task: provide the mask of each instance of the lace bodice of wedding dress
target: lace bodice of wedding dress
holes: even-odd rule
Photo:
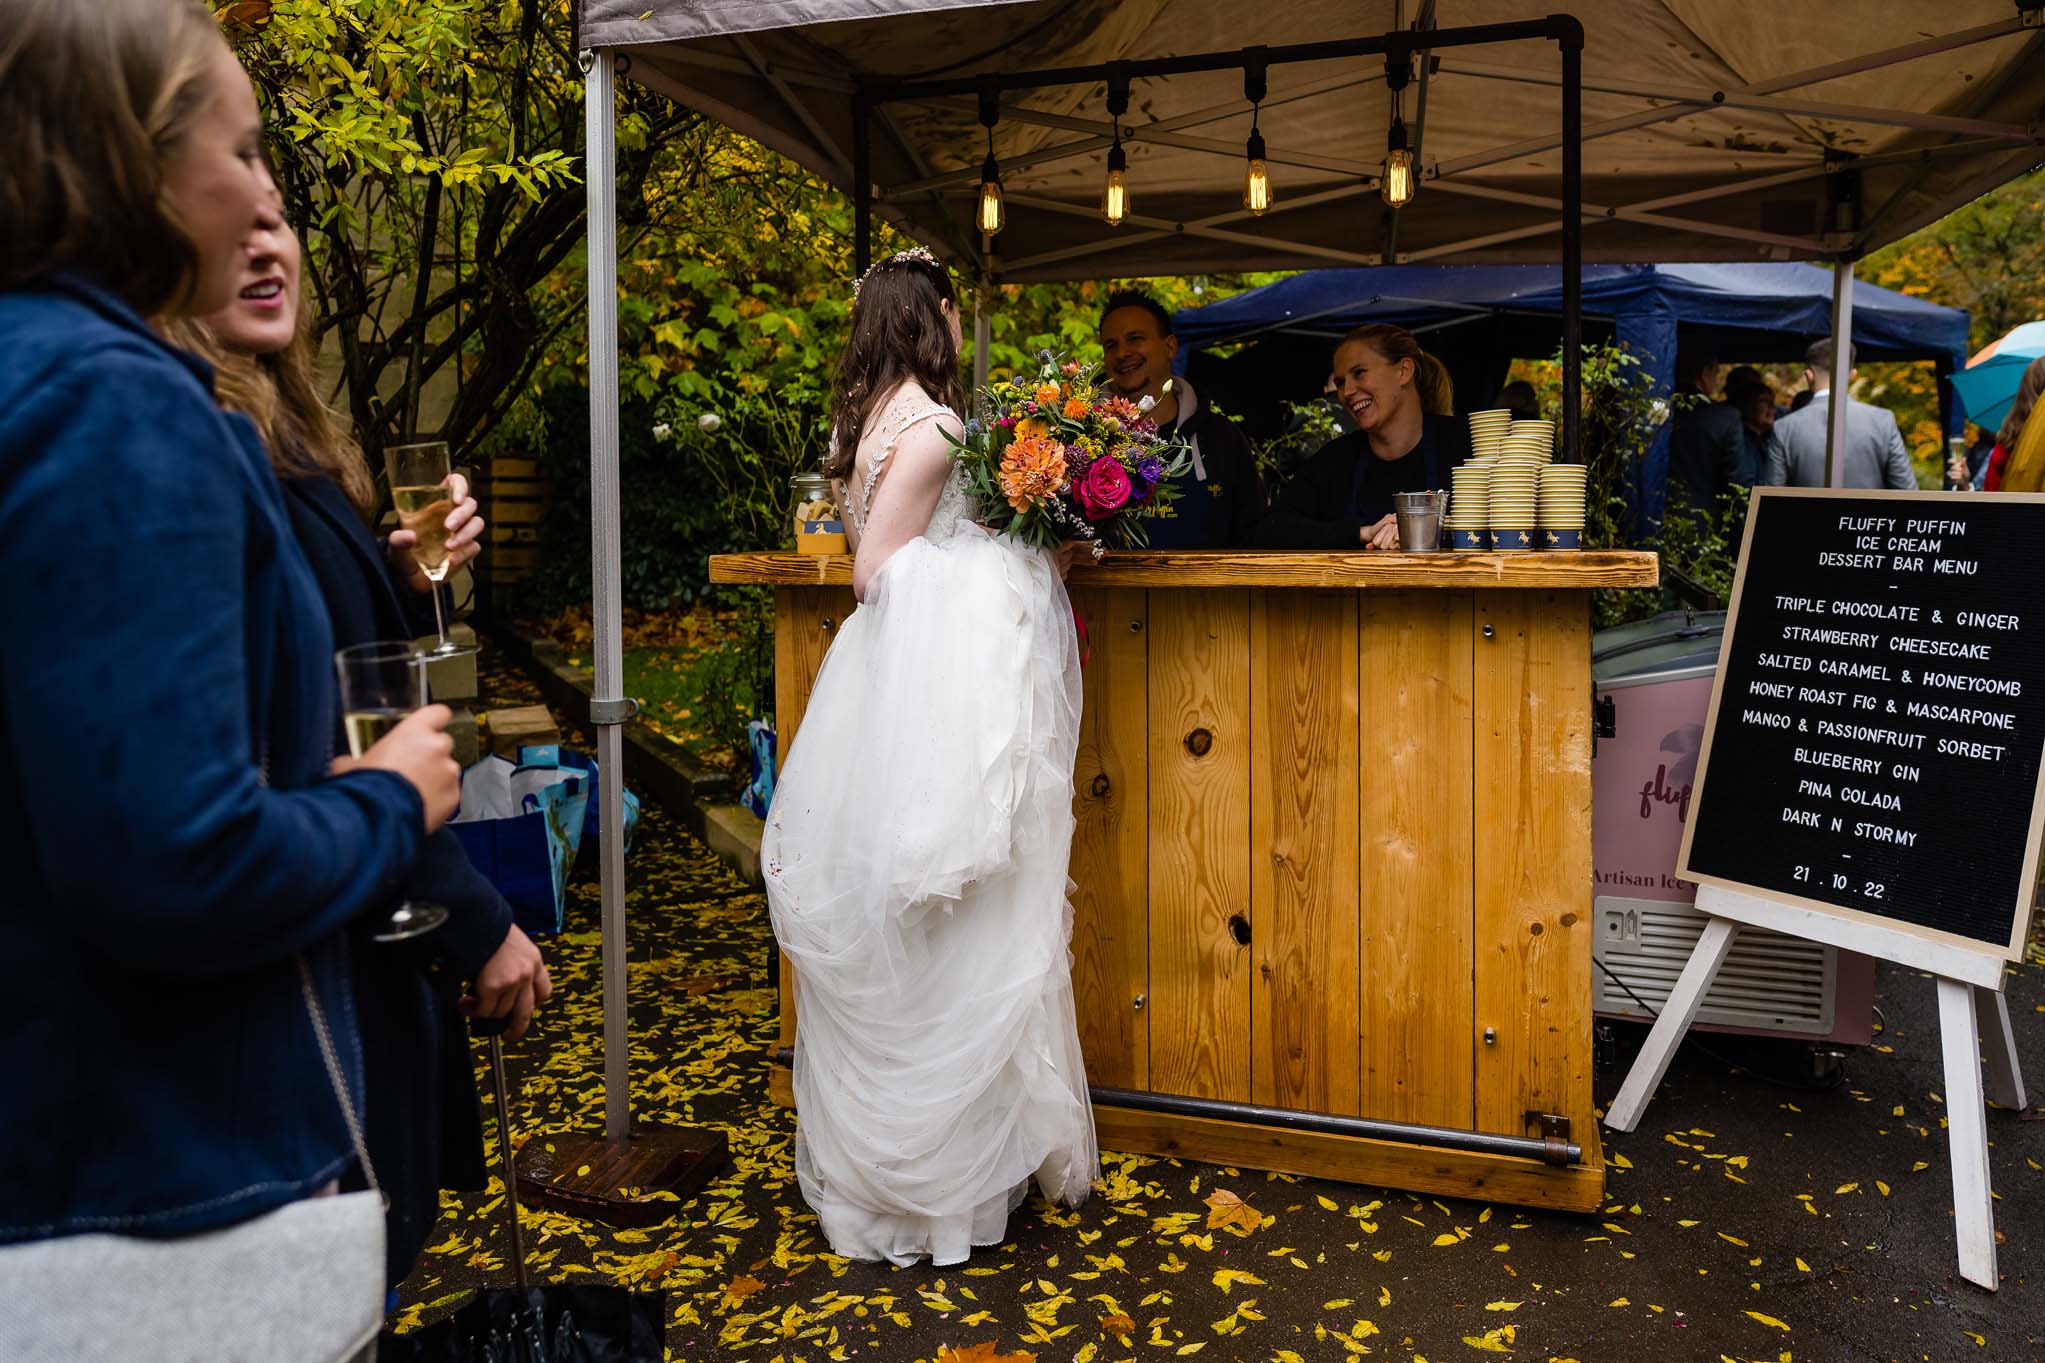
[[[959,417],[948,406],[930,401],[918,389],[899,394],[879,415],[875,428],[877,438],[869,464],[863,469],[856,464],[848,491],[846,511],[856,534],[863,537],[874,498],[882,481],[886,465],[903,435],[921,422],[942,416]],[[949,538],[961,523],[973,520],[976,511],[975,502],[967,488],[963,469],[953,464],[922,537],[937,543]]]

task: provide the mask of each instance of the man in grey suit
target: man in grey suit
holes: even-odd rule
[[[1829,391],[1834,352],[1830,337],[1815,342],[1807,349],[1805,379],[1814,397],[1808,404],[1776,420],[1766,443],[1766,466],[1762,476],[1763,484],[1808,487],[1826,487],[1826,452],[1831,400]],[[1895,417],[1889,410],[1850,399],[1849,395],[1843,448],[1837,453],[1843,470],[1841,485],[1848,488],[1916,489],[1917,481]]]

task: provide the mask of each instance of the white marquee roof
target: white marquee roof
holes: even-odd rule
[[[1577,0],[1569,9],[1584,25],[1584,259],[1597,262],[1852,257],[1900,236],[2045,160],[2045,29],[2006,0],[1865,0],[1793,10],[1729,0]],[[994,140],[1008,196],[1008,227],[996,243],[1003,278],[1021,280],[1380,263],[1393,226],[1374,189],[1391,112],[1381,56],[1273,66],[1261,117],[1278,203],[1255,220],[1242,210],[1243,145],[1251,124],[1240,69],[1137,79],[1125,127],[1133,215],[1117,230],[1095,217],[1109,132],[1102,81],[1004,95]],[[1386,0],[1296,0],[1252,6],[1231,0],[583,0],[581,43],[629,55],[626,75],[773,147],[843,188],[852,185],[852,95],[858,82],[976,76],[1372,36],[1395,27]],[[1552,41],[1441,50],[1427,83],[1419,194],[1395,227],[1399,260],[1550,262],[1560,254],[1560,55]],[[967,225],[987,139],[970,92],[879,105],[870,138],[877,211],[963,262],[979,248]],[[1547,8],[1495,0],[1438,0],[1432,18],[1442,28],[1541,18]],[[1407,125],[1417,126],[1418,79],[1404,95]],[[1857,177],[1858,205],[1837,203]]]

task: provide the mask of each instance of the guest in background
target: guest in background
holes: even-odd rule
[[[1829,391],[1834,353],[1833,340],[1825,338],[1813,343],[1806,353],[1805,383],[1812,396],[1810,404],[1776,421],[1767,442],[1767,465],[1762,480],[1769,485],[1820,487],[1827,486],[1826,461],[1827,432],[1833,395]],[[1853,400],[1847,395],[1845,442],[1837,454],[1842,470],[1841,487],[1915,489],[1918,483],[1895,418],[1889,410]],[[1849,349],[1849,366],[1854,353]]]
[[[1155,403],[1148,414],[1163,434],[1185,440],[1192,446],[1189,470],[1174,481],[1178,494],[1170,505],[1159,506],[1142,521],[1150,546],[1159,549],[1219,549],[1249,545],[1265,508],[1265,495],[1248,442],[1229,419],[1202,402],[1186,378],[1171,375],[1177,344],[1169,314],[1153,298],[1138,292],[1120,292],[1110,297],[1099,324],[1108,385],[1119,395],[1135,402],[1149,396]]]
[[[1515,419],[1539,419],[1538,399],[1531,383],[1522,379],[1507,383],[1501,390],[1498,399],[1499,406],[1511,411]]]
[[[1722,400],[1730,404],[1736,404],[1738,394],[1751,387],[1758,386],[1772,389],[1758,369],[1750,365],[1738,365],[1724,375],[1722,390]]]
[[[438,1216],[441,1188],[480,1189],[485,1183],[480,1110],[463,1012],[508,1020],[506,1035],[517,1040],[552,987],[539,951],[514,923],[503,895],[471,865],[452,830],[433,833],[386,904],[357,928],[353,949],[356,1003],[367,1083],[374,1097],[364,1113],[367,1143],[386,1203],[386,1278],[392,1286],[407,1276]],[[414,636],[433,629],[430,609],[414,619],[404,598],[420,601],[434,588],[411,553],[417,535],[401,529],[380,545],[369,529],[379,506],[375,480],[361,450],[317,394],[315,351],[301,312],[300,244],[273,200],[260,206],[256,229],[244,243],[236,301],[201,321],[170,324],[167,335],[213,364],[220,404],[250,417],[264,438],[299,547],[305,552],[333,623],[335,648]],[[447,908],[448,921],[415,945],[379,944],[369,940],[368,925],[403,897]],[[475,558],[484,524],[460,474],[454,476],[447,553],[451,570]],[[336,715],[334,744],[346,748]],[[464,1000],[459,985],[472,981],[474,991]]]
[[[2016,395],[2008,412],[1998,429],[1982,483],[1985,491],[2019,490],[2006,487],[2012,459],[2019,442],[2019,438],[2045,387],[2045,355],[2031,361],[2020,378]]]
[[[1750,488],[1758,482],[1766,464],[1766,441],[1776,421],[1777,404],[1774,390],[1764,382],[1728,383],[1727,402],[1739,412],[1743,429],[1743,456],[1739,476],[1734,480],[1740,487]]]
[[[1800,390],[1793,395],[1788,405],[1789,414],[1800,411],[1812,402],[1814,394],[1806,387]]]
[[[364,1098],[345,928],[389,898],[423,843],[455,811],[460,788],[444,706],[424,707],[330,777],[337,686],[327,616],[253,427],[216,406],[208,365],[164,343],[144,317],[209,315],[234,301],[247,239],[272,194],[255,94],[207,8],[187,0],[0,0],[0,119],[12,151],[0,163],[0,568],[0,696],[0,852],[11,872],[0,910],[8,961],[0,1015],[0,1243],[104,1232],[160,1240],[165,1274],[175,1273],[177,1238],[233,1226],[329,1189],[357,1160],[309,1004],[323,1012],[350,1103]],[[141,1284],[108,1281],[49,1310],[121,1312]],[[214,1323],[198,1298],[162,1325],[185,1337]],[[242,1341],[220,1338],[216,1357],[241,1356]]]
[[[1718,365],[1716,357],[1704,351],[1679,355],[1673,404],[1675,411],[1670,427],[1668,484],[1672,506],[1693,515],[1717,515],[1726,494],[1736,486],[1750,485],[1749,460],[1741,410],[1731,405],[1713,401]]]
[[[1259,527],[1257,542],[1261,547],[1307,549],[1397,548],[1393,497],[1397,493],[1447,488],[1449,471],[1469,455],[1466,427],[1452,416],[1453,390],[1449,374],[1439,359],[1423,351],[1411,333],[1394,325],[1361,325],[1344,337],[1333,355],[1337,393],[1358,429],[1330,441],[1292,477]]]

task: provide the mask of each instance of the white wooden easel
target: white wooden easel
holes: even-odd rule
[[[1986,1131],[1986,1096],[2006,1108],[2021,1109],[2026,1102],[2002,985],[2005,962],[2001,958],[1862,919],[1837,916],[1712,885],[1700,885],[1696,907],[1712,916],[1606,1117],[1605,1125],[1620,1132],[1634,1130],[1743,925],[1766,928],[1921,969],[1936,977],[1941,1034],[1959,1267],[1963,1278],[1993,1292],[1999,1286]],[[1985,1095],[1982,1071],[1984,1054],[1989,1072]]]

